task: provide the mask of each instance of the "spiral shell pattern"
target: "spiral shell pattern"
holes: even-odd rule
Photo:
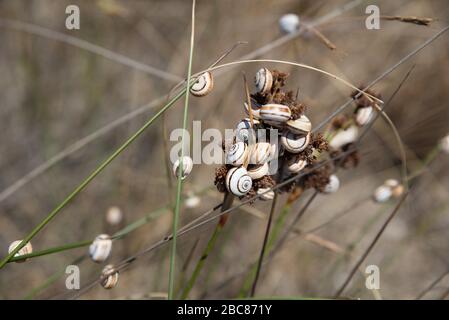
[[[252,147],[249,162],[250,164],[254,164],[259,165],[265,163],[270,160],[272,150],[272,146],[270,143],[266,142],[258,142]]]
[[[229,192],[230,192],[236,196],[242,196],[246,194],[251,189],[252,185],[252,179],[248,174],[246,169],[242,167],[236,167],[230,169],[227,174],[226,179],[226,186]]]
[[[266,68],[260,68],[256,74],[255,79],[255,84],[257,92],[263,93],[267,93],[271,90],[273,82],[273,77],[270,71]]]
[[[281,138],[281,143],[286,150],[292,153],[298,153],[304,150],[308,145],[310,141],[310,134],[304,135],[298,135],[293,133],[289,131],[285,131],[287,132],[283,132],[283,134]]]
[[[291,111],[289,107],[285,105],[279,104],[267,104],[260,107],[260,118],[267,123],[274,126],[278,126],[284,124],[291,116]]]
[[[238,142],[234,144],[233,144],[229,150],[228,150],[226,158],[226,162],[235,166],[239,166],[243,164],[245,161],[248,155],[248,148],[245,142]]]
[[[253,134],[254,136],[256,135],[255,130],[254,128],[251,128],[251,123],[249,118],[245,118],[239,122],[236,128],[236,135],[237,141],[247,141],[249,140],[251,135]],[[258,125],[259,121],[255,119],[253,119],[253,121],[254,125]]]
[[[106,265],[102,271],[102,278],[101,285],[106,289],[110,289],[114,288],[117,284],[118,283],[119,275],[118,271],[116,271],[113,265]]]
[[[205,72],[198,77],[197,81],[193,85],[190,90],[191,94],[198,97],[202,97],[206,95],[210,92],[212,91],[214,84],[213,77],[211,73],[209,72]]]

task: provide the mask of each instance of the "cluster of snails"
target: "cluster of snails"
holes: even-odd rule
[[[112,239],[109,235],[105,234],[99,234],[94,240],[89,247],[89,255],[93,262],[100,263],[106,261],[110,254],[112,250]],[[101,279],[100,283],[105,289],[109,289],[113,288],[117,285],[118,281],[118,271],[116,271],[112,265],[106,265],[102,271]]]
[[[383,184],[377,188],[375,189],[373,197],[375,202],[383,203],[389,200],[393,197],[394,198],[398,198],[402,195],[404,191],[404,187],[403,186],[400,182],[395,179],[386,179]]]

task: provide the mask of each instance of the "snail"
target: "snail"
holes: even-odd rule
[[[440,148],[444,153],[449,154],[449,135],[446,136],[440,140]]]
[[[229,170],[226,176],[226,186],[229,192],[230,192],[236,196],[242,196],[246,194],[251,189],[252,185],[252,180],[248,174],[247,170],[243,167],[234,167]]]
[[[109,264],[110,265],[106,265],[102,271],[101,281],[101,285],[106,289],[111,289],[115,287],[117,285],[118,281],[119,275],[118,271],[115,270],[114,266]]]
[[[113,226],[120,224],[120,223],[123,219],[123,214],[120,208],[116,206],[113,206],[109,208],[106,214],[106,219],[107,223]]]
[[[294,32],[298,30],[300,25],[300,20],[299,16],[295,14],[290,13],[284,15],[279,19],[279,23],[281,30],[285,33],[289,34]]]
[[[261,107],[255,100],[251,98],[251,112],[253,116],[253,118],[258,119],[260,118],[260,107]],[[244,102],[244,106],[246,114],[249,116],[249,107],[247,102]]]
[[[183,163],[182,178],[180,179],[184,180],[191,172],[193,168],[193,160],[188,156],[184,156],[183,159]],[[177,159],[173,166],[173,174],[176,176],[174,177],[179,177],[179,173],[180,159]]]
[[[358,137],[358,129],[357,127],[353,125],[346,129],[341,131],[338,131],[330,141],[329,146],[334,149],[339,149],[344,146],[351,143],[355,142]]]
[[[302,157],[297,156],[292,158],[287,162],[287,168],[289,172],[293,173],[297,173],[304,169],[307,165],[307,160],[303,159],[300,158]]]
[[[252,164],[261,164],[265,163],[270,160],[272,150],[272,146],[270,143],[266,142],[259,142],[252,146],[249,157],[249,163]]]
[[[266,68],[260,68],[256,74],[255,80],[255,84],[257,92],[262,93],[262,94],[267,93],[271,90],[273,82],[273,77],[271,72]]]
[[[269,166],[268,163],[265,163],[261,165],[257,165],[252,168],[247,170],[248,174],[252,180],[256,180],[261,178],[268,174],[269,170]]]
[[[284,148],[288,151],[292,153],[298,153],[302,151],[308,146],[310,139],[310,134],[304,135],[298,135],[293,133],[289,131],[284,131],[282,136],[280,140]]]
[[[112,248],[112,240],[110,236],[106,234],[101,234],[96,237],[92,243],[89,248],[89,254],[92,260],[97,263],[105,261],[109,256]]]
[[[213,89],[214,83],[212,74],[209,72],[205,72],[198,77],[197,81],[193,85],[190,90],[191,94],[197,97],[202,97],[208,94]]]
[[[27,242],[14,256],[14,257],[18,257],[20,256],[29,254],[33,252],[33,250],[32,246],[30,242]],[[10,253],[23,241],[21,240],[17,240],[13,242],[12,242],[9,247],[8,249],[8,253]],[[27,260],[25,259],[15,261],[18,263],[24,262]]]
[[[359,126],[363,126],[365,125],[371,120],[373,112],[373,108],[371,107],[361,107],[363,108],[359,108],[356,112],[355,118],[356,122]]]
[[[339,188],[340,184],[340,182],[337,176],[333,174],[331,175],[330,175],[328,184],[325,186],[323,192],[326,193],[332,193],[336,192]]]
[[[251,123],[249,118],[245,118],[239,122],[236,128],[236,135],[237,141],[246,141],[250,140],[251,134],[255,137],[255,129],[251,127]],[[253,122],[255,126],[259,124],[261,122],[257,121],[259,120],[253,119]]]
[[[292,132],[298,134],[307,134],[311,131],[312,127],[310,120],[304,115],[302,115],[302,116],[295,120],[288,120],[286,123],[286,127]]]
[[[246,144],[246,143],[240,141],[232,145],[230,149],[228,151],[226,157],[226,163],[231,164],[235,166],[239,166],[243,164],[245,161],[248,155],[248,148]]]
[[[291,111],[289,107],[285,105],[279,104],[266,104],[261,106],[260,111],[260,118],[268,124],[275,126],[283,125],[291,116]]]
[[[393,197],[397,198],[401,196],[404,190],[404,187],[395,179],[386,179],[385,182],[374,191],[373,197],[376,202],[382,203],[387,201],[392,197]]]
[[[275,194],[273,190],[270,190],[270,188],[259,188],[257,191],[257,195],[261,195],[260,196],[259,198],[262,200],[271,200],[274,198]]]

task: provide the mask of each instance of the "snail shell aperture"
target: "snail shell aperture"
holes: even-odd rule
[[[298,153],[302,151],[308,146],[310,139],[310,134],[304,135],[298,135],[293,133],[289,131],[285,131],[280,139],[282,144],[286,150],[292,153]]]
[[[193,168],[193,161],[189,156],[185,156],[183,157],[183,161],[182,180],[183,180],[190,174]],[[173,173],[177,178],[179,175],[179,173],[180,159],[177,159],[173,166]]]
[[[251,189],[252,185],[252,180],[248,174],[246,169],[243,167],[234,167],[229,170],[226,177],[226,186],[229,192],[230,192],[236,196],[242,196],[246,194]]]
[[[272,146],[270,143],[266,142],[258,142],[251,148],[250,155],[249,163],[252,164],[261,164],[265,163],[270,160],[272,150]]]
[[[228,151],[226,157],[226,162],[235,166],[239,166],[243,164],[245,161],[248,155],[248,148],[246,144],[246,143],[240,141],[232,145],[230,149]]]
[[[213,89],[214,83],[212,75],[210,72],[205,72],[198,77],[197,81],[193,85],[190,90],[191,94],[195,96],[200,97],[207,95]]]
[[[267,93],[271,90],[273,82],[273,77],[270,71],[266,68],[260,68],[256,74],[255,81],[256,90],[261,93]]]
[[[247,170],[248,171],[248,175],[254,180],[260,179],[266,175],[267,175],[269,171],[269,167],[268,163],[264,163],[264,164],[256,166],[252,168]]]
[[[18,257],[24,255],[29,254],[33,252],[33,250],[32,246],[30,242],[27,242],[14,256],[14,257]],[[8,253],[10,253],[23,241],[21,240],[17,240],[13,242],[12,242],[9,247],[8,249]],[[15,262],[19,263],[27,261],[25,260],[27,259],[23,259],[22,260],[18,260]]]
[[[91,258],[94,262],[102,262],[106,260],[109,256],[112,248],[112,240],[110,236],[106,234],[102,234],[98,236],[97,236],[92,243],[89,248],[89,254]]]

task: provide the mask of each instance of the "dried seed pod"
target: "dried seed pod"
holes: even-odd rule
[[[239,166],[243,164],[248,156],[248,148],[246,144],[246,143],[240,141],[232,145],[230,149],[228,151],[226,157],[226,163],[236,166]]]
[[[297,156],[289,159],[289,160],[287,163],[287,168],[289,172],[293,173],[297,173],[304,169],[307,165],[307,160],[303,159],[300,158],[302,157]]]
[[[261,106],[257,104],[257,102],[253,99],[251,99],[251,112],[253,116],[253,118],[258,119],[260,119],[260,108]],[[245,101],[244,104],[245,113],[249,116],[249,107],[247,103]]]
[[[292,153],[298,153],[302,151],[306,148],[310,141],[310,134],[303,135],[299,135],[295,134],[290,131],[284,131],[281,138],[281,143],[286,150]]]
[[[333,174],[331,175],[330,175],[328,184],[324,187],[324,193],[332,193],[336,192],[339,188],[340,184],[340,182],[337,176]]]
[[[294,120],[288,120],[286,123],[286,127],[292,132],[298,134],[307,134],[311,132],[312,126],[311,122],[306,115],[301,115],[298,119]]]
[[[24,255],[30,254],[34,251],[30,242],[27,242],[14,256],[14,257],[18,257]],[[8,253],[10,253],[23,241],[21,240],[17,240],[13,242],[12,242],[9,247],[8,249]],[[27,261],[25,260],[27,259],[21,259],[23,260],[18,260],[15,262],[20,263]]]
[[[248,174],[247,170],[243,167],[234,167],[229,170],[226,176],[226,186],[229,192],[230,192],[236,196],[242,196],[249,192],[252,186],[252,180]]]
[[[380,185],[374,192],[373,197],[376,202],[382,203],[387,201],[391,198],[392,194],[392,188],[388,186],[384,185]]]
[[[118,271],[116,271],[113,265],[106,265],[102,271],[102,276],[101,285],[106,289],[110,289],[114,288],[117,284],[118,283],[119,275]]]
[[[291,116],[291,111],[289,107],[285,105],[279,104],[266,104],[260,107],[260,118],[268,124],[275,126],[282,126]]]
[[[111,225],[114,226],[120,224],[123,219],[123,214],[120,208],[116,206],[112,206],[107,210],[106,217],[106,222]]]
[[[445,137],[441,139],[440,144],[440,148],[444,153],[449,154],[449,135],[445,136]]]
[[[196,83],[192,86],[190,90],[191,94],[195,96],[200,97],[207,95],[213,89],[214,83],[212,74],[209,72],[205,72],[199,76]]]
[[[275,194],[273,190],[270,190],[270,188],[259,188],[257,191],[257,195],[261,195],[260,196],[259,198],[262,200],[271,200],[274,198]]]
[[[255,166],[252,168],[247,170],[248,172],[248,174],[252,180],[257,180],[263,177],[268,174],[269,170],[269,166],[267,162],[263,164]]]
[[[251,123],[249,118],[245,118],[239,122],[236,128],[236,135],[237,141],[248,141],[250,138],[251,134],[254,134],[255,137],[255,129],[251,127]],[[253,120],[254,125],[258,125],[260,123],[258,120],[254,119]]]
[[[286,14],[284,15],[279,19],[279,23],[281,30],[285,33],[289,34],[294,32],[298,30],[300,26],[300,19],[298,15],[290,13],[291,14]]]
[[[112,240],[110,236],[106,234],[101,234],[96,237],[92,243],[89,248],[89,254],[92,260],[97,263],[105,261],[109,256],[112,248]]]
[[[189,156],[185,156],[184,155],[182,163],[183,161],[182,180],[183,180],[190,174],[193,168],[193,161]],[[180,159],[177,159],[173,166],[173,173],[175,177],[179,177],[179,173]]]
[[[355,126],[351,126],[346,129],[347,130],[338,131],[333,138],[329,141],[329,146],[334,149],[339,149],[344,146],[351,143],[355,142],[358,137],[358,128]]]
[[[355,117],[356,122],[359,126],[363,126],[367,124],[371,119],[373,114],[373,108],[371,107],[362,107],[357,110]]]
[[[269,161],[271,154],[272,150],[272,146],[270,143],[266,142],[257,142],[251,149],[250,147],[249,163],[259,165]]]
[[[271,90],[273,82],[273,77],[271,72],[266,68],[260,68],[256,74],[255,81],[256,91],[262,93],[262,94],[267,93]]]

